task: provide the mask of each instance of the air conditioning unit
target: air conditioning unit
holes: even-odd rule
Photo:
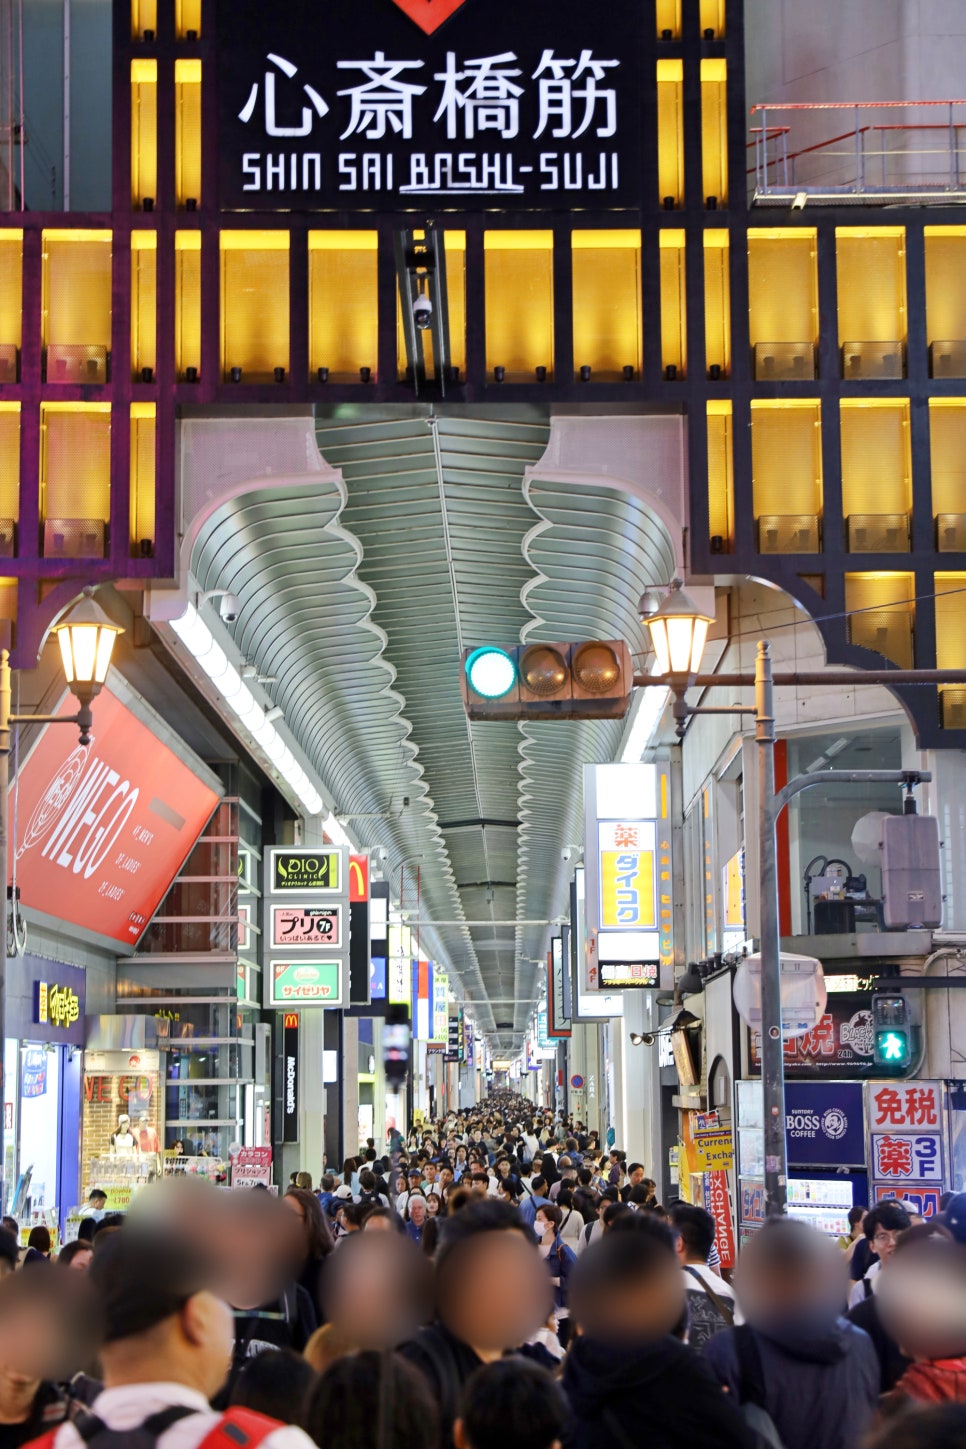
[[[933,341],[929,346],[930,374],[933,378],[959,378],[966,377],[966,340]]]
[[[48,384],[71,385],[104,385],[108,382],[109,372],[108,364],[109,356],[107,347],[78,344],[52,344],[47,347],[45,355],[45,380]]]
[[[815,344],[809,342],[759,342],[754,345],[754,376],[757,381],[779,381],[812,380],[817,376]]]
[[[941,726],[946,729],[966,729],[966,686],[942,686],[940,692]]]
[[[910,532],[908,515],[903,514],[850,515],[847,520],[848,551],[854,553],[895,553],[908,552],[910,548]]]
[[[854,614],[848,620],[849,643],[874,652],[904,668],[913,667],[913,633],[912,616],[906,609],[885,607],[881,609],[873,609]]]
[[[106,525],[102,519],[75,519],[46,519],[44,526],[44,558],[78,558],[89,559],[105,557]]]
[[[18,381],[18,350],[15,344],[0,344],[0,384],[12,384]]]
[[[937,515],[935,520],[936,536],[936,549],[940,552],[957,552],[966,551],[966,513],[942,513]]]
[[[11,518],[0,518],[0,557],[11,558],[15,556],[16,548],[16,521]]]
[[[842,358],[843,376],[846,380],[859,379],[900,379],[905,376],[904,363],[904,345],[899,339],[879,342],[843,342],[842,347]]]
[[[821,550],[821,530],[820,519],[815,515],[761,515],[758,520],[758,551],[763,554],[816,553]]]

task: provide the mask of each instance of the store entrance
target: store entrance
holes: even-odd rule
[[[78,1191],[78,1132],[81,1066],[79,1053],[75,1048],[48,1042],[6,1042],[6,1069],[15,1088],[5,1106],[8,1149],[15,1145],[15,1156],[8,1179],[12,1188],[8,1208],[26,1234],[34,1225],[45,1224],[57,1238],[67,1212],[75,1203]]]

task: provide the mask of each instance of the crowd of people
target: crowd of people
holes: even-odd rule
[[[95,1193],[80,1237],[54,1257],[42,1232],[22,1251],[6,1220],[0,1231],[0,1449],[36,1443],[47,1449],[256,1449],[300,1449],[720,1449],[966,1449],[966,1194],[952,1198],[939,1218],[917,1223],[895,1202],[859,1214],[841,1245],[789,1217],[771,1220],[744,1245],[730,1282],[720,1269],[712,1216],[687,1201],[660,1203],[644,1167],[573,1122],[504,1093],[473,1109],[393,1137],[384,1154],[373,1144],[318,1183],[298,1173],[283,1194],[223,1191],[198,1180],[164,1182],[145,1189],[121,1218]]]

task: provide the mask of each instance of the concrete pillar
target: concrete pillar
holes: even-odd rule
[[[300,1014],[299,1044],[300,1052],[300,1139],[298,1146],[298,1169],[310,1172],[315,1184],[321,1176],[324,1147],[325,1094],[322,1070],[324,1031],[324,1010],[305,1009]]]
[[[340,1064],[340,1087],[342,1095],[342,1120],[346,1155],[356,1156],[359,1145],[358,1109],[359,1105],[358,1074],[359,1066],[359,1035],[357,1018],[343,1016],[343,1029],[342,1056]]]

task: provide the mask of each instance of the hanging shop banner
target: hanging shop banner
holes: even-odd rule
[[[219,794],[169,748],[107,687],[96,698],[92,746],[75,745],[76,730],[46,726],[17,775],[17,832],[11,834],[7,879],[15,872],[23,905],[44,912],[55,911],[60,920],[134,949],[217,804]],[[68,696],[57,712],[62,719],[76,712],[76,701]]]
[[[218,140],[221,207],[230,210],[337,210],[341,212],[419,209],[549,209],[591,202],[599,209],[638,207],[641,199],[642,73],[647,8],[637,0],[611,0],[605,8],[574,0],[520,6],[517,0],[326,0],[292,0],[274,7],[261,0],[218,0],[216,49],[220,126]]]
[[[693,1171],[709,1174],[725,1172],[734,1166],[734,1140],[730,1127],[723,1126],[716,1112],[706,1113],[690,1112],[690,1157],[693,1164]]]
[[[343,1005],[343,963],[337,960],[321,961],[272,962],[266,973],[268,979],[269,997],[267,1007],[292,1008],[307,1006],[339,1007]]]
[[[272,905],[271,948],[284,951],[299,950],[317,951],[321,947],[325,949],[338,948],[342,945],[342,908],[338,905],[324,905],[300,903]]]
[[[551,939],[551,948],[548,954],[548,1007],[549,1011],[548,1034],[552,1039],[568,1038],[572,1037],[572,1022],[564,1004],[564,989],[569,970],[570,928],[562,929],[561,935]]]
[[[434,968],[433,977],[432,1016],[432,1024],[431,1039],[437,1043],[446,1043],[448,1035],[448,1017],[449,977],[447,973]]]
[[[272,847],[266,852],[264,872],[266,918],[269,923],[264,972],[266,1007],[344,1006],[349,969],[349,943],[348,938],[350,865],[347,847],[325,845],[316,847]]]
[[[249,1188],[259,1185],[270,1186],[272,1174],[272,1148],[268,1146],[260,1147],[241,1147],[231,1158],[231,1184],[233,1188]]]
[[[734,1267],[736,1262],[736,1249],[733,1216],[727,1171],[723,1170],[705,1171],[703,1184],[704,1207],[715,1219],[715,1240],[721,1260],[721,1266],[726,1270]]]
[[[825,1013],[815,1029],[784,1042],[785,1078],[848,1077],[867,1077],[874,1072],[874,1040],[870,996],[864,992],[829,993]],[[751,1035],[750,1067],[751,1073],[760,1074],[760,1035],[754,1031]]]
[[[871,1081],[867,1085],[870,1172],[874,1183],[885,1190],[882,1195],[907,1198],[906,1186],[941,1192],[944,1184],[944,1126],[943,1085],[937,1081],[890,1081]]]
[[[286,1143],[297,1143],[299,1139],[299,1012],[286,1012],[283,1017],[282,1086],[282,1113],[283,1129],[282,1140]]]
[[[620,990],[626,987],[670,987],[672,951],[671,850],[667,814],[667,777],[656,765],[628,763],[584,766],[584,857],[586,869],[587,949],[587,987],[592,990]]]
[[[349,860],[349,894],[350,904],[359,904],[366,903],[369,899],[369,854],[361,855],[352,854]]]

